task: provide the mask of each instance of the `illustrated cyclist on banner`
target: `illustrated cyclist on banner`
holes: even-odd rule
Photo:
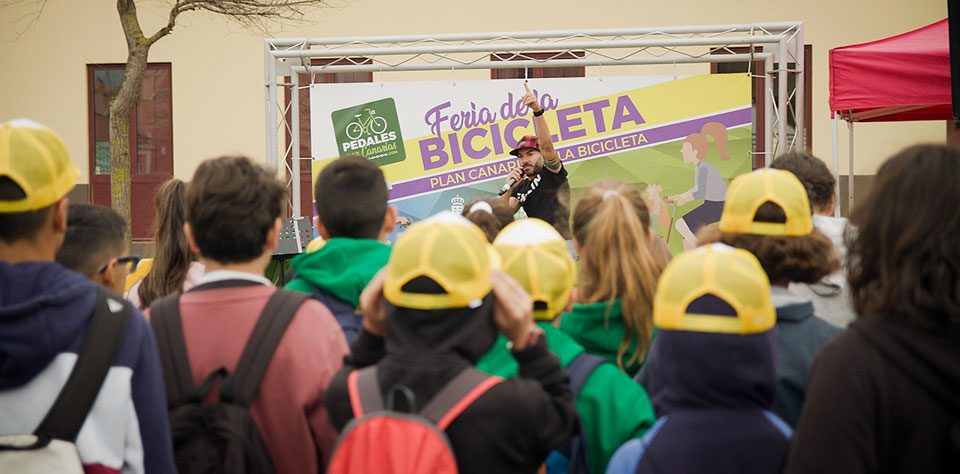
[[[566,171],[552,143],[550,131],[543,115],[545,111],[525,81],[525,93],[521,99],[522,103],[533,111],[536,136],[523,136],[510,153],[520,159],[519,165],[508,174],[501,197],[514,212],[521,206],[529,217],[539,218],[553,225],[568,242],[572,238],[569,226],[570,204],[570,189]]]

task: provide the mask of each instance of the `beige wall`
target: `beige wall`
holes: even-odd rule
[[[172,35],[159,41],[151,51],[150,61],[172,63],[175,176],[188,179],[200,160],[226,153],[243,153],[262,161],[264,154],[263,37],[346,36],[690,25],[790,21],[805,21],[805,42],[813,45],[813,101],[814,153],[829,162],[831,154],[831,123],[828,116],[828,50],[833,47],[874,40],[919,27],[946,18],[946,3],[938,0],[856,0],[841,2],[829,0],[788,1],[784,0],[672,1],[653,2],[545,0],[468,2],[445,0],[392,1],[388,0],[340,0],[335,7],[311,14],[309,23],[265,33],[242,28],[212,14],[190,13],[183,15]],[[125,62],[126,50],[113,1],[50,1],[32,26],[25,18],[36,5],[21,5],[0,10],[0,121],[25,115],[59,130],[83,175],[81,182],[88,182],[86,64]],[[858,124],[855,141],[857,152],[856,174],[873,174],[881,161],[899,148],[915,142],[944,142],[944,122]],[[141,2],[139,17],[148,35],[166,21],[163,2]],[[603,74],[670,74],[674,68],[653,67],[639,70],[604,68]],[[450,73],[409,74],[384,74],[385,81],[450,77]],[[846,174],[846,128],[841,129],[841,174]],[[489,78],[486,71],[459,72],[456,79]],[[708,73],[707,64],[677,69],[681,73]]]

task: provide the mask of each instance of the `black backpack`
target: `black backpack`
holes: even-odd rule
[[[81,473],[83,469],[74,443],[99,393],[105,378],[122,342],[131,313],[131,304],[112,292],[101,287],[98,290],[96,305],[74,366],[65,384],[48,412],[33,434],[0,436],[0,472],[35,473]]]
[[[273,462],[249,409],[279,341],[300,305],[309,297],[307,293],[279,290],[267,302],[242,353],[234,373],[230,375],[224,366],[214,371],[198,386],[194,386],[184,338],[179,308],[179,293],[158,300],[151,305],[151,322],[155,335],[163,368],[177,470],[182,474],[198,473],[275,474]],[[203,403],[203,398],[218,378],[222,379],[219,385],[219,403]],[[202,285],[190,291],[229,286],[241,286],[245,283],[230,282],[234,285]]]

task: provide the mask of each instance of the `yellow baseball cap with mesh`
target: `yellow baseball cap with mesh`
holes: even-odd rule
[[[566,307],[576,280],[576,266],[567,249],[566,242],[553,226],[539,219],[529,218],[515,221],[504,228],[493,242],[493,246],[500,256],[503,270],[521,284],[531,296],[534,303],[533,317],[538,320],[551,320]]]
[[[770,286],[768,279],[758,260],[749,252],[722,244],[710,244],[678,255],[668,264],[660,278],[653,305],[654,323],[660,329],[733,334],[753,334],[767,331],[774,326],[776,319],[775,309],[771,301]],[[722,310],[708,313],[704,309],[711,306]],[[696,304],[711,299],[714,304]]]
[[[721,231],[729,233],[786,236],[798,236],[811,234],[813,227],[810,204],[804,187],[797,177],[790,171],[764,168],[737,177],[730,184],[719,225]],[[774,203],[782,208],[786,216],[785,223],[761,222],[754,222],[756,211],[766,202]]]
[[[391,303],[400,307],[427,310],[479,306],[484,298],[491,290],[491,271],[499,266],[499,258],[480,229],[464,218],[450,212],[444,212],[414,224],[401,234],[392,250],[383,290],[385,298]],[[444,293],[417,293],[403,289],[406,284],[419,277],[427,277],[444,289]]]
[[[23,190],[27,197],[12,201],[0,200],[0,212],[5,213],[23,212],[41,209],[55,203],[65,196],[75,185],[79,172],[71,161],[65,146],[57,134],[42,125],[27,119],[16,119],[0,124],[0,177],[9,178]]]

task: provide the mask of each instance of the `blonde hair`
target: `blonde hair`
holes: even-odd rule
[[[725,161],[729,160],[730,156],[726,154],[726,148],[728,136],[726,127],[722,124],[718,122],[709,122],[703,125],[700,133],[693,133],[686,138],[685,142],[690,143],[696,154],[697,159],[702,160],[710,150],[710,144],[707,135],[711,136],[716,144],[720,158]]]
[[[657,282],[661,269],[649,244],[650,215],[641,195],[633,188],[621,182],[612,180],[598,182],[589,188],[577,205],[573,217],[573,233],[580,246],[580,268],[578,288],[578,297],[581,303],[589,304],[607,301],[607,316],[618,298],[621,303],[622,317],[625,328],[617,354],[617,365],[622,371],[628,365],[642,363],[650,346],[653,332],[652,305]],[[624,361],[624,355],[635,341],[637,349],[629,359]]]

